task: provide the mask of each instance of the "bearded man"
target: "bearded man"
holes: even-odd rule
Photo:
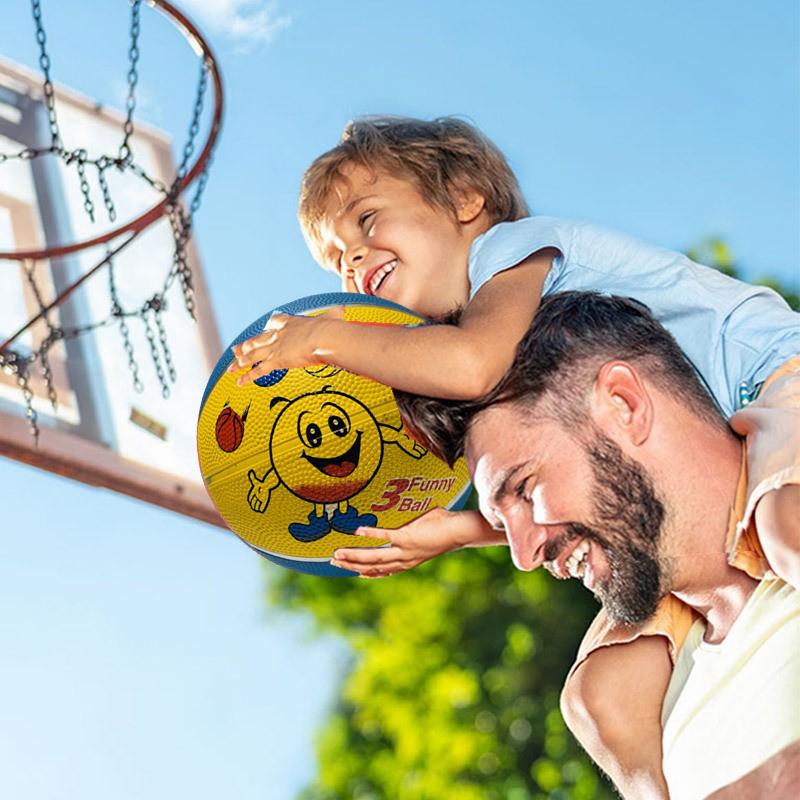
[[[480,498],[480,512],[434,511],[395,531],[363,529],[358,533],[392,540],[388,548],[339,550],[335,564],[370,576],[389,575],[460,547],[508,543],[515,567],[529,571],[542,565],[558,578],[579,578],[604,606],[584,639],[562,695],[562,711],[572,731],[627,798],[776,798],[800,796],[800,591],[779,578],[766,559],[752,524],[742,518],[746,481],[743,441],[733,434],[692,367],[668,332],[638,303],[605,295],[571,292],[544,299],[507,375],[493,392],[479,401],[451,402],[397,393],[402,415],[423,445],[451,464],[463,454]],[[785,434],[797,451],[799,424]]]

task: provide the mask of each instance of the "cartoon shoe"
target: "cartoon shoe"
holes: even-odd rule
[[[377,524],[377,517],[373,514],[367,514],[359,515],[355,507],[349,506],[346,512],[342,513],[338,508],[334,513],[330,521],[331,527],[338,532],[352,534],[358,527],[375,527]]]
[[[331,530],[331,524],[324,513],[320,516],[316,516],[313,509],[308,516],[308,524],[296,523],[289,524],[289,533],[297,540],[304,543],[316,541],[328,534]]]

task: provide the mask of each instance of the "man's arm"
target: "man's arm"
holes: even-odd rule
[[[716,791],[708,796],[707,800],[790,800],[796,800],[800,795],[800,741],[793,743],[780,751],[758,767],[738,780]]]

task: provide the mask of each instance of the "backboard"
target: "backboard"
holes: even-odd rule
[[[165,296],[168,306],[161,316],[163,334],[150,316],[127,318],[130,358],[117,319],[89,333],[60,341],[49,352],[57,405],[52,407],[46,382],[40,374],[31,375],[32,402],[41,432],[36,446],[26,414],[26,402],[15,376],[0,371],[0,454],[93,485],[105,487],[225,528],[202,484],[196,456],[196,419],[206,381],[222,351],[195,244],[190,241],[186,258],[192,269],[197,323],[187,313],[177,280]],[[76,172],[58,159],[42,158],[32,160],[16,159],[0,163],[0,251],[34,250],[64,242],[83,241],[95,235],[98,227],[87,216]],[[0,342],[4,341],[103,257],[106,250],[97,247],[48,261],[24,262],[0,260]],[[0,59],[0,153],[16,153],[25,148],[46,146],[49,129],[40,76]],[[163,285],[173,259],[173,235],[164,218],[146,230],[113,261],[113,274],[120,306],[140,309]],[[59,121],[65,136],[72,134],[90,152],[108,152],[118,148],[125,116],[63,87],[55,89]],[[50,313],[64,329],[110,317],[109,270],[102,270],[92,277]],[[132,144],[147,173],[169,183],[176,170],[167,136],[138,122]],[[108,181],[118,219],[132,218],[153,203],[148,185],[109,170]],[[12,343],[15,350],[32,352],[50,332],[41,319]],[[177,376],[173,383],[159,381],[158,370],[167,374],[172,363]]]

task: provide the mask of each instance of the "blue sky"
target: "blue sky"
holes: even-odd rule
[[[307,255],[295,218],[296,198],[301,172],[316,155],[334,144],[345,121],[358,114],[381,112],[426,116],[462,113],[484,129],[508,155],[535,212],[594,220],[669,247],[686,248],[709,234],[725,238],[749,279],[772,274],[798,290],[800,245],[799,14],[795,0],[770,2],[591,2],[409,0],[401,4],[185,0],[183,7],[205,31],[221,63],[228,96],[224,131],[197,226],[197,237],[224,343],[277,304],[339,287]],[[136,502],[0,460],[3,508],[0,610],[2,709],[0,716],[0,794],[16,800],[218,798],[289,800],[314,774],[313,737],[333,701],[348,658],[340,643],[310,638],[307,624],[266,606],[263,596],[269,570],[247,547],[215,530]],[[126,3],[43,0],[57,79],[111,106],[124,102]],[[196,78],[143,10],[142,114],[182,142],[187,117],[161,98],[165,84],[182,87],[190,104]],[[34,33],[27,0],[4,2],[0,55],[35,67]],[[108,51],[95,46],[100,37],[112,41]]]

